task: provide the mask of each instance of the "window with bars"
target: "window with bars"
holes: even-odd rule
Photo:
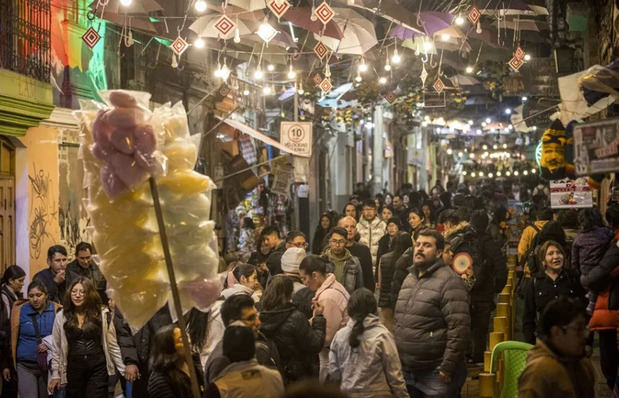
[[[7,69],[33,78],[40,81],[50,82],[51,50],[51,0],[1,0],[0,5],[0,68]]]

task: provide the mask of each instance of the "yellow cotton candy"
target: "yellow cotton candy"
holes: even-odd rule
[[[164,154],[167,158],[167,166],[169,171],[174,171],[184,169],[193,169],[197,159],[197,153],[195,145],[191,143],[187,143],[184,141],[177,141],[167,146],[163,151]]]
[[[139,275],[134,275],[136,276],[126,281],[122,288],[112,290],[112,297],[120,310],[131,327],[137,330],[143,326],[155,313],[165,305],[168,300],[170,289],[167,280],[157,279],[145,279]]]
[[[157,180],[158,184],[176,193],[183,194],[185,195],[204,192],[212,188],[212,181],[206,176],[188,169],[171,172]]]

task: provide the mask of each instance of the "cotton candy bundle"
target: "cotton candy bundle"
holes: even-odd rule
[[[205,310],[220,296],[220,286],[216,276],[218,262],[213,222],[209,220],[210,202],[206,194],[215,184],[207,177],[192,170],[197,157],[196,147],[190,140],[185,111],[180,102],[174,106],[165,105],[150,112],[148,106],[149,94],[126,91],[109,91],[100,93],[108,105],[85,103],[79,113],[82,128],[80,153],[83,160],[88,194],[86,205],[94,230],[94,245],[101,259],[101,268],[112,291],[112,296],[132,327],[139,328],[170,299],[169,281],[148,179],[152,175],[156,178],[172,259],[184,309],[195,307]]]

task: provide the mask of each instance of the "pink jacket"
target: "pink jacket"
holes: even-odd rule
[[[330,347],[331,342],[338,330],[346,325],[349,319],[347,311],[347,307],[349,298],[349,294],[345,288],[337,281],[334,274],[328,273],[326,279],[316,292],[313,301],[321,304],[324,308],[323,316],[326,318],[326,334],[324,347]]]

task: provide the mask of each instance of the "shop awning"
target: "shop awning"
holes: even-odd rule
[[[265,143],[265,144],[273,146],[279,149],[284,152],[289,153],[296,156],[305,156],[303,155],[291,150],[279,142],[263,134],[244,123],[233,119],[216,116],[218,119],[242,133],[250,136]]]

